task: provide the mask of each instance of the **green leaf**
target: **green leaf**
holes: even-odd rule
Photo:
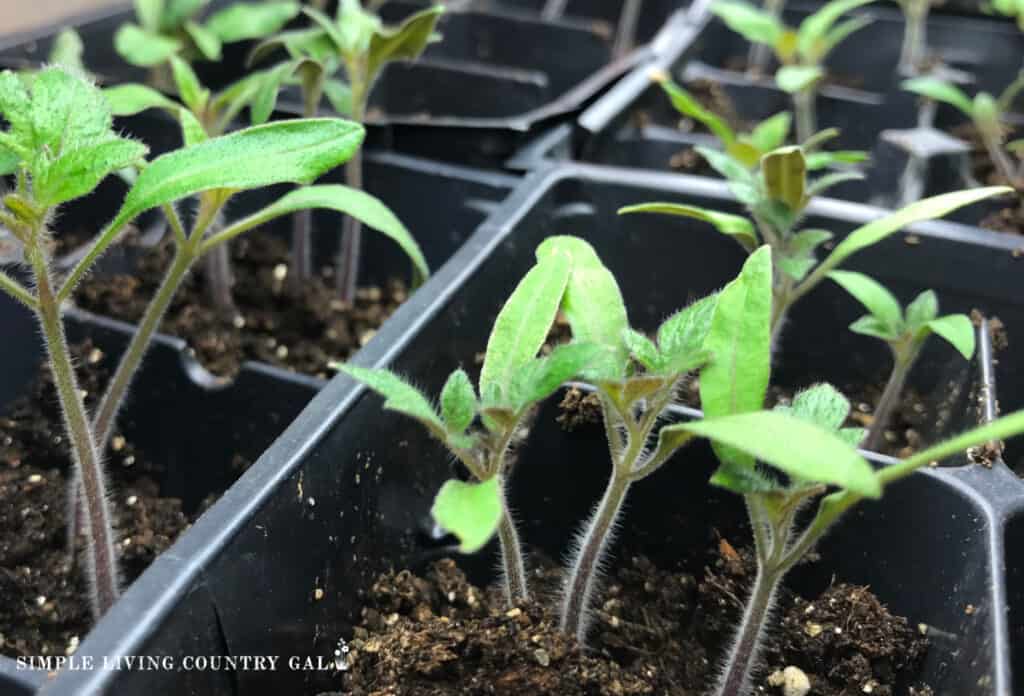
[[[622,341],[626,346],[633,357],[650,372],[659,372],[661,365],[661,356],[659,350],[651,340],[641,333],[629,328],[623,330]]]
[[[510,401],[514,411],[519,412],[547,398],[561,387],[565,382],[578,377],[585,368],[602,354],[603,348],[595,344],[571,343],[557,346],[549,355],[533,360],[519,368],[512,378],[509,390]]]
[[[821,244],[831,239],[833,235],[825,230],[810,229],[801,231],[791,236],[786,242],[786,250],[775,255],[774,261],[778,269],[785,273],[798,282],[804,279],[809,272],[817,265],[816,250]]]
[[[903,89],[920,95],[936,101],[947,103],[957,108],[969,117],[973,117],[973,104],[964,92],[955,86],[939,79],[930,77],[920,77],[907,80],[902,83]]]
[[[629,326],[626,308],[618,285],[613,275],[603,264],[592,246],[580,238],[567,236],[554,236],[546,239],[537,247],[536,256],[538,260],[555,255],[563,255],[570,259],[571,271],[562,301],[561,308],[571,327],[574,340],[581,343],[597,344],[604,349],[603,354],[588,366],[581,376],[588,380],[619,379],[625,376],[630,354],[621,339],[622,331]]]
[[[208,135],[203,126],[194,114],[185,107],[179,107],[176,112],[177,117],[181,128],[184,146],[188,147],[205,141],[209,139]]]
[[[377,75],[386,62],[402,60],[415,60],[435,38],[434,32],[437,22],[444,10],[444,5],[435,5],[408,16],[398,27],[381,27],[372,35],[367,58],[367,74],[372,77]]]
[[[833,0],[806,18],[802,21],[798,30],[798,37],[797,50],[806,60],[817,63],[824,58],[824,53],[832,46],[827,46],[827,37],[834,24],[846,13],[856,8],[870,3],[875,0]],[[843,38],[847,34],[840,34],[839,39]]]
[[[144,67],[151,67],[167,61],[173,55],[180,51],[182,47],[181,43],[177,40],[144,30],[136,25],[130,23],[121,26],[116,33],[114,39],[114,47],[118,54],[128,62],[134,65]]]
[[[114,116],[131,116],[152,108],[164,109],[175,114],[180,105],[152,88],[138,84],[125,84],[104,89],[103,93]]]
[[[1002,128],[1001,122],[1002,118],[1001,110],[996,100],[989,94],[985,92],[980,92],[976,94],[972,103],[972,112],[973,118],[980,130],[984,133],[1002,133]]]
[[[789,406],[778,405],[773,409],[816,425],[829,431],[838,432],[848,417],[850,410],[850,403],[847,398],[831,385],[826,383],[820,383],[797,393]]]
[[[872,24],[875,20],[871,17],[866,15],[860,15],[837,25],[828,32],[815,56],[818,62],[824,60],[827,55],[843,41],[851,35]]]
[[[796,146],[778,149],[765,155],[761,162],[761,169],[767,195],[771,199],[782,202],[793,213],[799,212],[805,206],[806,166],[802,149]]]
[[[745,2],[730,0],[718,0],[710,5],[710,11],[717,16],[732,30],[751,42],[764,44],[774,47],[783,34],[784,28],[780,22],[769,13],[761,10]]]
[[[907,307],[906,312],[906,323],[909,328],[916,329],[937,317],[939,309],[938,299],[934,291],[926,290],[918,295]]]
[[[472,422],[478,408],[476,396],[472,383],[464,370],[459,369],[451,374],[444,385],[441,395],[441,408],[442,418],[448,429],[455,433],[463,433]]]
[[[33,179],[35,199],[43,206],[53,206],[88,194],[108,175],[144,160],[148,148],[142,143],[126,139],[110,138],[89,146],[84,146],[63,154]]]
[[[758,240],[755,226],[746,217],[715,211],[688,205],[660,202],[653,202],[627,206],[619,209],[618,214],[652,213],[672,215],[693,218],[710,223],[720,232],[733,238],[749,252],[757,248]]]
[[[817,66],[788,65],[779,68],[775,76],[776,85],[782,90],[790,94],[801,92],[812,87],[823,78],[825,74],[823,69]]]
[[[368,369],[335,362],[334,367],[362,383],[385,398],[383,408],[397,412],[419,421],[437,436],[443,439],[445,434],[444,425],[432,405],[420,391],[390,371],[382,369]]]
[[[250,108],[251,120],[254,125],[262,124],[268,121],[276,106],[280,90],[285,81],[295,72],[295,61],[291,61],[277,65],[259,74],[258,87],[254,94]]]
[[[849,328],[852,332],[863,335],[874,337],[887,342],[892,342],[899,339],[900,335],[887,325],[883,323],[875,317],[870,315],[865,315],[852,323]]]
[[[161,29],[166,32],[171,32],[182,26],[186,21],[196,15],[211,0],[164,0],[165,5],[161,19]]]
[[[902,333],[904,327],[903,312],[898,300],[882,285],[867,275],[856,272],[836,270],[827,275],[857,300],[893,334]]]
[[[521,280],[498,314],[488,342],[479,382],[481,396],[486,406],[501,405],[511,396],[509,392],[513,377],[523,366],[532,361],[546,339],[556,315],[569,279],[571,266],[570,258],[563,254],[554,254],[541,259]]]
[[[954,347],[965,359],[970,360],[975,352],[976,342],[974,326],[966,315],[965,314],[948,315],[928,322],[927,326],[930,330],[944,339]]]
[[[160,31],[162,18],[164,13],[164,0],[134,0],[134,7],[136,16],[143,28],[150,32],[157,33]]]
[[[839,164],[855,164],[864,162],[868,160],[869,156],[867,152],[861,151],[839,150],[841,151],[818,151],[807,154],[805,145],[805,156],[808,171],[817,170]]]
[[[788,241],[787,247],[793,254],[813,254],[820,245],[832,239],[833,235],[830,231],[818,229],[803,230],[793,235]]]
[[[237,2],[213,14],[207,21],[205,27],[224,43],[232,43],[247,40],[264,38],[281,30],[285,25],[299,14],[302,6],[297,2],[270,1],[272,2],[252,3]]]
[[[352,95],[351,88],[345,83],[339,80],[333,79],[325,80],[323,87],[324,94],[334,110],[338,115],[347,116],[352,113]]]
[[[880,498],[881,487],[869,463],[843,439],[825,429],[796,417],[775,411],[760,411],[722,416],[684,425],[688,431],[739,451],[764,462],[800,480],[836,485],[869,498]]]
[[[822,194],[828,189],[834,186],[847,181],[862,180],[866,177],[860,172],[852,171],[846,172],[834,172],[820,177],[809,184],[806,191],[806,196],[809,198]]]
[[[232,227],[240,232],[260,226],[272,219],[306,209],[322,209],[333,210],[356,218],[366,226],[378,231],[396,242],[413,263],[414,271],[413,285],[419,285],[429,274],[427,263],[418,244],[403,224],[385,204],[375,197],[358,189],[336,184],[326,184],[304,187],[290,192],[273,203],[243,220],[236,222]]]
[[[48,61],[52,65],[60,65],[70,70],[78,72],[84,76],[88,76],[88,71],[83,61],[84,51],[84,45],[79,34],[73,28],[65,28],[57,36],[51,48]]]
[[[771,350],[772,282],[771,250],[764,245],[748,258],[739,276],[720,292],[704,347],[713,354],[713,361],[702,370],[700,382],[701,403],[706,418],[760,410],[763,406],[770,375]],[[715,447],[718,458],[725,464],[753,467],[753,463],[730,448]]]
[[[766,153],[783,146],[790,132],[792,119],[789,112],[781,112],[758,124],[750,134],[749,142],[762,153]]]
[[[860,227],[845,238],[819,266],[804,284],[809,289],[850,256],[860,250],[871,246],[909,225],[920,221],[942,217],[953,211],[965,206],[993,196],[1008,193],[1013,190],[1007,187],[988,187],[944,194],[925,199],[912,204],[894,213]]]
[[[483,548],[496,532],[502,515],[502,503],[498,476],[479,483],[467,483],[453,479],[446,482],[438,492],[431,510],[431,514],[438,525],[458,537],[460,541],[460,552],[468,554],[473,553]]]
[[[657,81],[668,96],[673,106],[680,114],[694,119],[706,127],[728,147],[736,140],[735,134],[725,121],[704,107],[689,93],[670,79],[666,77]]]
[[[209,91],[203,88],[195,72],[189,64],[177,56],[171,56],[170,61],[173,77],[180,97],[183,103],[193,111],[199,113],[203,111],[209,98]]]
[[[659,371],[666,371],[672,374],[678,374],[693,368],[694,361],[703,362],[708,356],[704,348],[711,326],[718,298],[717,293],[704,298],[677,312],[662,323],[658,332],[658,345],[662,358],[662,365]]]
[[[183,27],[185,32],[189,37],[204,59],[211,61],[219,61],[222,57],[222,45],[217,36],[204,27],[192,21],[186,21]]]

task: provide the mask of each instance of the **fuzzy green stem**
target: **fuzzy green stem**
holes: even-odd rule
[[[765,71],[770,53],[771,47],[763,43],[756,42],[751,45],[748,57],[748,72],[754,76],[761,76]],[[776,20],[780,20],[785,3],[785,0],[765,0],[763,6],[764,10]]]
[[[999,137],[988,133],[986,129],[980,129],[983,141],[986,149],[993,164],[996,168],[1001,178],[1003,178],[1006,184],[1017,187],[1018,186],[1017,173],[1017,168],[1013,163],[1003,148],[1001,143]]]
[[[585,621],[600,561],[606,549],[613,527],[631,483],[631,478],[617,470],[613,475],[583,538],[570,575],[566,583],[562,606],[560,627],[563,632],[576,638],[580,645],[585,645],[587,626]]]
[[[204,273],[208,298],[215,310],[223,316],[232,317],[238,314],[233,298],[232,290],[234,283],[234,276],[231,264],[229,244],[225,243],[214,247],[203,257]],[[218,217],[211,226],[210,233],[215,235],[222,226],[222,220]]]
[[[361,222],[352,216],[345,216],[343,223],[343,231],[336,262],[335,275],[336,288],[342,301],[351,306],[355,301],[360,267],[362,227]],[[353,65],[349,70],[352,96],[352,120],[360,123],[364,122],[369,88],[369,80],[359,76],[362,71],[358,66]],[[346,185],[360,191],[363,187],[362,153],[361,149],[356,151],[346,164],[345,169]]]
[[[745,696],[750,693],[752,671],[757,663],[762,634],[769,619],[776,592],[784,574],[775,568],[760,566],[744,612],[743,618],[727,662],[727,666],[718,684],[716,692],[717,696]]]
[[[84,531],[87,541],[87,571],[90,583],[90,595],[94,617],[99,619],[113,604],[119,595],[119,577],[110,512],[108,507],[105,475],[73,367],[60,314],[60,305],[53,287],[49,268],[38,252],[34,252],[33,267],[36,281],[39,305],[38,315],[46,345],[55,385],[78,476],[82,483],[85,512],[82,518]]]
[[[876,451],[882,445],[885,431],[898,404],[909,373],[920,351],[920,345],[915,345],[908,349],[893,346],[893,354],[894,362],[892,371],[875,410],[871,426],[864,445],[866,449]]]
[[[14,279],[2,271],[0,271],[0,290],[5,292],[28,308],[34,311],[38,311],[38,304],[35,297],[25,288]]]
[[[528,582],[518,534],[514,520],[507,506],[503,504],[502,516],[499,524],[498,533],[500,545],[505,588],[507,602],[510,607],[526,602],[529,598]],[[500,481],[500,486],[504,491],[504,481]],[[503,503],[506,498],[503,494]]]
[[[929,0],[907,0],[904,4],[905,28],[899,66],[901,73],[905,75],[911,75],[918,74],[924,66],[926,43],[927,22],[930,6]]]
[[[292,240],[289,272],[288,279],[290,290],[293,295],[298,295],[313,274],[312,229],[312,211],[307,208],[296,213],[293,218]],[[312,118],[316,116],[322,91],[315,86],[303,87],[304,101],[304,118]]]
[[[795,114],[797,142],[805,142],[813,136],[817,130],[816,106],[817,90],[814,86],[793,93],[793,97]]]
[[[101,450],[105,450],[111,436],[118,413],[139,367],[164,316],[177,291],[186,277],[195,257],[188,248],[178,248],[171,264],[157,292],[147,307],[127,349],[123,355],[114,374],[109,383],[93,419],[93,425],[97,443]]]

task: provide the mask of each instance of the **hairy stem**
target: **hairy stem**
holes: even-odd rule
[[[113,605],[119,594],[119,577],[110,512],[108,506],[105,474],[74,371],[60,314],[60,308],[46,262],[36,254],[33,261],[39,304],[38,315],[44,337],[65,427],[71,447],[77,474],[81,481],[86,513],[82,516],[83,528],[87,541],[87,572],[90,582],[90,596],[94,617],[99,618]]]
[[[793,93],[796,125],[796,136],[798,144],[805,142],[813,136],[817,130],[816,106],[817,90],[814,86]]]
[[[564,633],[575,636],[580,645],[585,645],[587,625],[585,621],[599,565],[608,544],[610,535],[631,483],[631,477],[615,469],[605,493],[586,529],[565,585],[561,613],[560,628]]]
[[[748,56],[748,73],[755,76],[758,76],[764,73],[770,53],[770,46],[763,43],[752,43]],[[765,0],[763,6],[764,10],[777,20],[781,19],[781,15],[785,4],[785,0]]]
[[[529,600],[528,582],[518,534],[514,520],[507,506],[503,504],[502,516],[499,525],[498,531],[502,560],[506,597],[509,608]],[[506,499],[503,494],[503,503]]]
[[[288,279],[290,291],[294,295],[298,295],[313,274],[312,231],[312,211],[307,208],[296,213],[293,218],[292,240]],[[304,118],[311,118],[315,116],[318,109],[320,94],[316,89],[304,88]]]
[[[761,637],[768,621],[779,584],[784,574],[777,569],[764,566],[760,566],[738,631],[725,670],[720,678],[716,692],[717,696],[746,696],[750,693],[751,675],[756,665],[760,650]]]
[[[911,75],[918,74],[924,66],[926,47],[927,20],[930,7],[929,0],[907,0],[904,6],[905,28],[899,66],[900,72],[905,75]]]
[[[360,267],[362,226],[360,221],[351,216],[345,216],[343,223],[342,236],[336,261],[335,276],[336,288],[342,301],[349,305],[354,304]],[[348,71],[351,85],[352,101],[352,120],[360,123],[364,122],[370,83],[368,77],[364,78],[359,76],[362,71],[360,67],[353,65]],[[363,183],[362,150],[358,148],[345,166],[346,185],[362,191]]]
[[[920,348],[916,346],[909,350],[893,349],[894,360],[893,369],[874,412],[872,423],[864,444],[865,449],[876,451],[881,446],[886,428],[899,401],[908,375],[918,355]]]
[[[1012,161],[1003,148],[998,137],[994,137],[982,131],[983,140],[989,156],[1000,175],[1005,181],[1006,184],[1018,187],[1017,168]]]

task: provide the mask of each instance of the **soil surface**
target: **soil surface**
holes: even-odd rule
[[[952,134],[970,144],[972,148],[970,155],[970,166],[974,178],[983,185],[1010,185],[1000,174],[991,160],[982,140],[973,124],[964,124],[952,129]],[[1024,235],[1024,200],[1018,197],[1013,203],[987,216],[979,223],[981,227],[995,231],[1013,234]],[[1014,139],[1015,134],[1007,134],[1007,141]],[[1019,254],[1024,255],[1024,246],[1022,246]],[[1017,182],[1020,187],[1024,182]],[[1011,154],[1011,161],[1015,158]]]
[[[57,399],[48,368],[43,368],[27,394],[11,403],[0,417],[0,620],[0,653],[11,656],[52,655],[70,654],[93,625],[82,561],[83,539],[78,540],[79,562],[73,567],[66,546],[67,482],[71,456],[65,440]],[[111,507],[115,517],[117,546],[125,583],[133,581],[190,523],[178,499],[160,497],[156,468],[119,435],[114,436],[107,458]],[[79,365],[80,387],[86,391],[86,407],[93,408],[111,368],[105,354],[86,343],[72,348]]]
[[[327,378],[333,375],[329,362],[345,359],[362,347],[408,295],[406,287],[398,281],[383,286],[359,288],[354,308],[342,304],[326,271],[310,280],[298,298],[292,296],[287,288],[288,246],[285,241],[266,234],[257,234],[237,239],[231,246],[235,276],[234,297],[238,312],[235,316],[225,315],[210,305],[200,263],[179,290],[159,330],[186,339],[202,366],[220,377],[234,375],[245,360],[260,361],[309,375]],[[141,255],[137,275],[95,275],[84,281],[75,295],[78,305],[92,312],[132,322],[139,320],[169,265],[173,249],[169,242]]]
[[[436,562],[421,577],[405,571],[383,575],[372,587],[348,655],[350,666],[340,693],[367,696],[423,696],[491,694],[581,696],[620,696],[646,694],[693,696],[706,693],[734,631],[754,570],[750,556],[720,538],[700,575],[657,568],[647,558],[625,556],[594,607],[588,650],[582,651],[576,641],[560,633],[552,601],[539,601],[509,609],[500,590],[473,587],[451,559]],[[867,588],[836,583],[814,598],[802,598],[782,590],[776,623],[764,651],[763,667],[754,680],[758,693],[783,695],[782,674],[804,673],[815,696],[933,694],[931,689],[913,682],[929,643],[918,626],[889,612]],[[562,571],[544,562],[533,576],[536,597],[554,598]]]

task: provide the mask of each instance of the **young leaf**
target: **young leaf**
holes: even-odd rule
[[[190,18],[197,14],[199,10],[209,3],[211,0],[164,0],[164,6],[161,18],[161,29],[165,31],[172,31],[181,25]]]
[[[825,75],[824,70],[817,66],[788,65],[780,68],[776,73],[775,80],[778,88],[790,94],[794,94],[809,89],[822,79]]]
[[[919,77],[907,80],[902,83],[902,88],[933,100],[947,103],[957,108],[969,117],[973,117],[973,104],[964,92],[955,86],[937,78],[929,77]]]
[[[231,43],[265,37],[280,31],[287,23],[299,14],[301,8],[299,2],[277,1],[271,1],[260,3],[237,2],[213,14],[206,23],[205,27],[224,43]]]
[[[649,371],[658,372],[661,366],[661,356],[659,350],[651,340],[641,333],[627,327],[622,334],[622,341],[635,359]]]
[[[684,424],[686,430],[756,458],[800,480],[836,485],[869,498],[880,498],[881,486],[870,465],[846,441],[825,429],[790,415],[774,411],[760,411],[710,418],[703,421]]]
[[[37,172],[33,182],[35,199],[44,206],[53,206],[88,194],[107,176],[117,171],[136,164],[144,159],[148,149],[143,143],[111,136],[90,146],[84,146],[69,152],[63,153],[49,166]]]
[[[710,11],[721,19],[732,30],[751,42],[765,44],[774,47],[783,34],[784,28],[782,24],[770,14],[759,9],[747,3],[734,0],[718,0],[710,5]]]
[[[186,21],[183,26],[185,32],[191,40],[203,58],[210,61],[219,61],[222,57],[222,44],[217,36],[201,25],[193,21]]]
[[[939,309],[938,299],[933,290],[926,290],[918,295],[907,307],[906,312],[906,324],[912,329],[918,328],[937,317]]]
[[[114,47],[118,54],[128,62],[134,65],[142,67],[151,67],[167,61],[173,55],[183,49],[180,41],[147,31],[131,23],[120,26],[114,37]]]
[[[772,296],[772,269],[770,248],[764,245],[748,258],[739,276],[720,291],[704,346],[715,358],[701,373],[700,386],[701,405],[707,418],[760,410],[763,406],[770,375]],[[716,446],[716,454],[727,469],[753,469],[753,461],[731,448]]]
[[[451,374],[444,385],[441,395],[441,406],[442,418],[448,429],[455,433],[463,433],[472,422],[478,408],[477,401],[473,386],[464,370],[459,369]]]
[[[902,309],[897,299],[883,286],[869,276],[857,272],[836,270],[827,275],[862,304],[891,334],[896,335],[902,333],[904,324]]]
[[[662,202],[653,202],[627,206],[619,209],[618,214],[652,213],[672,215],[697,219],[710,223],[721,233],[732,237],[750,253],[757,248],[758,240],[755,227],[746,217],[700,208],[694,206]]]
[[[900,335],[887,325],[872,315],[865,315],[850,324],[849,328],[852,332],[880,339],[887,342],[892,342],[899,339]]]
[[[570,324],[575,342],[599,345],[605,350],[580,374],[583,378],[592,380],[619,379],[625,376],[629,354],[621,339],[622,331],[629,326],[626,308],[618,285],[613,275],[603,264],[591,245],[578,237],[556,236],[545,239],[538,247],[535,253],[538,260],[554,255],[564,255],[570,259],[571,272],[562,301],[561,308]]]
[[[827,33],[820,47],[815,56],[816,60],[821,61],[837,46],[849,36],[872,24],[875,20],[871,17],[866,15],[860,15],[836,25]]]
[[[390,371],[382,369],[368,369],[335,362],[334,367],[362,383],[385,398],[384,408],[403,414],[420,422],[437,436],[443,439],[445,434],[444,425],[431,404],[421,392]]]
[[[970,360],[974,354],[976,345],[975,331],[973,325],[968,317],[962,314],[950,315],[929,321],[926,326],[934,333],[940,336],[952,345],[965,359]]]
[[[790,132],[792,119],[790,113],[783,111],[761,122],[754,128],[749,137],[749,143],[763,154],[784,146]]]
[[[48,62],[52,65],[59,65],[69,70],[77,72],[84,76],[88,76],[88,72],[83,61],[84,51],[84,44],[79,34],[73,28],[66,28],[59,33],[54,42],[49,55]]]
[[[561,385],[577,376],[602,353],[602,347],[594,344],[572,343],[557,346],[549,355],[533,360],[519,368],[513,375],[509,389],[509,402],[515,412],[519,412],[545,399],[559,389]]]
[[[188,109],[184,107],[180,107],[175,111],[181,128],[184,146],[188,147],[206,141],[209,137],[203,126],[192,112]]]
[[[688,92],[664,75],[657,75],[656,80],[669,97],[674,108],[681,114],[694,119],[708,128],[727,147],[731,146],[737,138],[734,133],[724,120],[705,108]]]
[[[187,62],[176,56],[171,56],[170,61],[173,76],[181,101],[194,112],[200,112],[204,109],[209,96],[209,91],[204,89],[193,69]]]
[[[819,151],[808,153],[806,145],[804,145],[807,168],[809,171],[822,169],[828,167],[839,164],[855,164],[864,162],[869,159],[868,153],[861,151],[844,150],[834,151]]]
[[[805,206],[806,167],[802,149],[797,146],[778,149],[765,155],[760,163],[766,192],[770,198],[784,203],[791,212],[798,212]]]
[[[695,359],[702,361],[707,357],[704,346],[711,328],[711,324],[718,298],[717,293],[702,299],[679,311],[663,322],[658,332],[658,345],[662,358],[662,365],[660,370],[675,374],[690,369]]]
[[[411,234],[393,212],[377,198],[360,190],[337,184],[326,184],[304,187],[290,192],[268,206],[224,230],[222,234],[208,239],[204,244],[204,249],[245,231],[259,226],[275,218],[301,210],[318,208],[338,211],[351,216],[395,241],[411,260],[414,268],[413,285],[419,285],[429,274],[427,263],[419,246]]]
[[[143,28],[150,32],[157,33],[161,30],[161,25],[163,17],[165,0],[134,0],[133,4],[136,16]]]
[[[794,417],[808,422],[830,431],[838,431],[847,419],[850,409],[850,404],[846,397],[828,383],[820,383],[797,393],[789,406],[778,405],[773,410],[789,414]]]
[[[453,479],[446,482],[438,492],[431,510],[431,514],[438,525],[458,537],[460,541],[460,552],[468,554],[473,553],[484,547],[497,530],[502,513],[501,493],[499,487],[499,480],[496,476],[480,483],[468,483]]]
[[[434,37],[434,30],[440,16],[444,11],[444,6],[439,4],[410,15],[397,27],[381,27],[372,35],[367,58],[367,75],[376,76],[386,62],[417,59]]]
[[[948,193],[921,200],[885,217],[862,226],[847,236],[815,270],[803,285],[807,288],[812,287],[852,254],[877,243],[906,226],[920,221],[942,217],[959,208],[993,196],[1011,192],[1011,188],[998,186]]]
[[[172,113],[177,111],[179,105],[156,90],[140,84],[125,84],[104,89],[103,93],[114,116],[128,116],[135,115],[149,109],[156,108],[164,109]]]
[[[501,404],[508,399],[513,375],[534,358],[546,339],[556,315],[569,279],[571,262],[565,254],[555,254],[541,259],[521,280],[498,314],[487,345],[479,382],[481,397],[487,406]]]
[[[834,186],[847,181],[862,180],[866,177],[860,172],[852,171],[846,172],[834,172],[820,177],[809,184],[806,190],[806,196],[809,198],[822,194],[828,189]]]
[[[833,26],[844,14],[858,7],[874,2],[874,0],[832,0],[802,21],[798,30],[798,43],[797,50],[810,61],[819,62],[824,56],[818,47],[827,48],[826,37]]]

